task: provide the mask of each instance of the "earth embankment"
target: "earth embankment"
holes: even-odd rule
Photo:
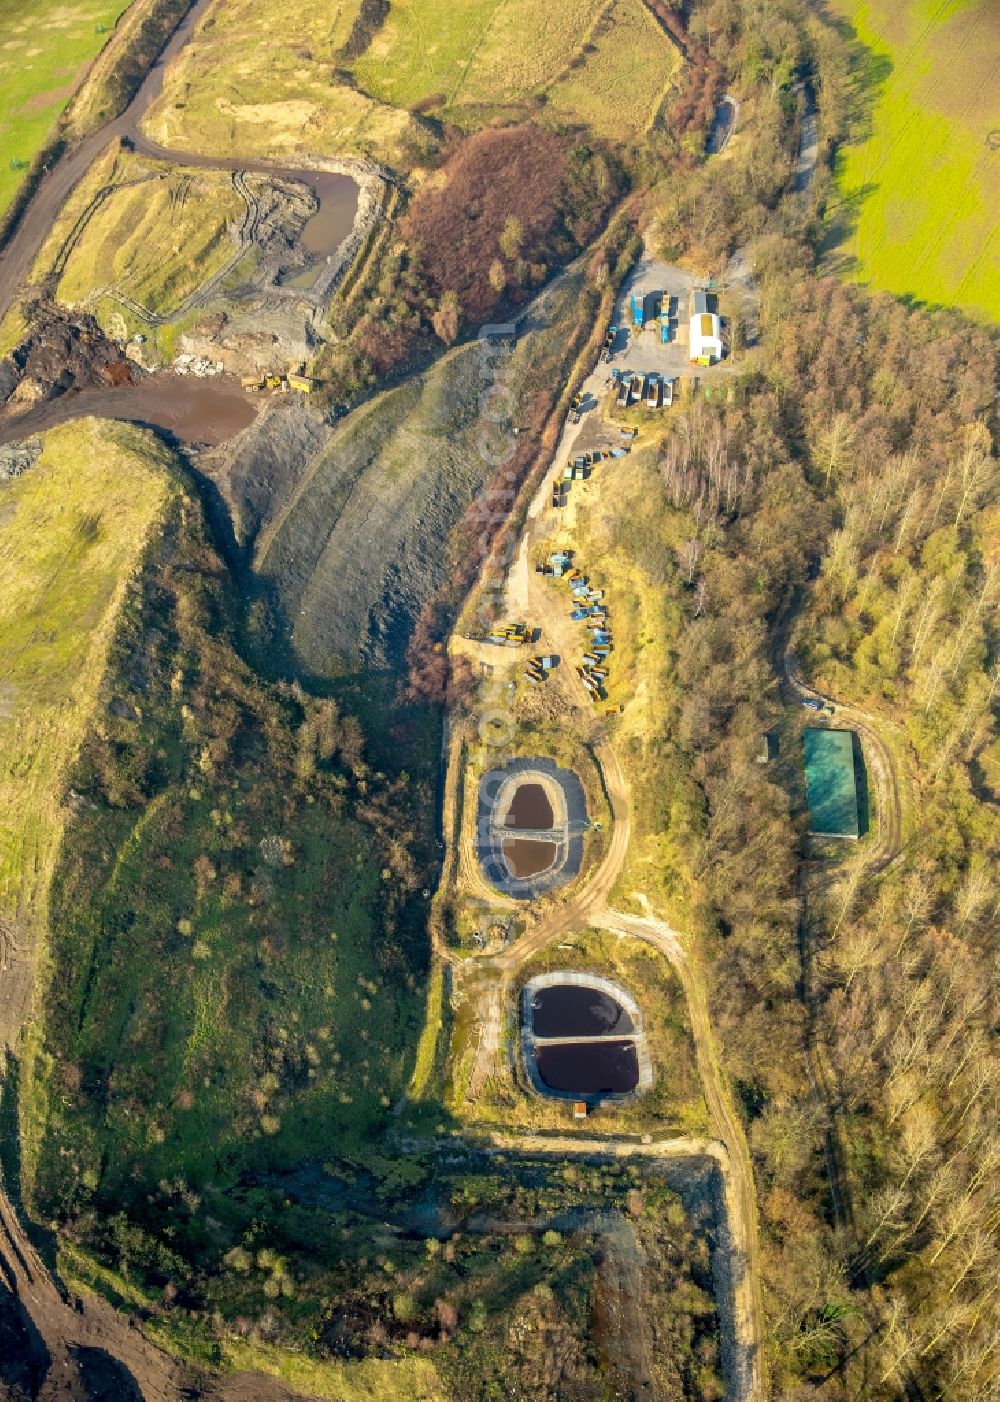
[[[575,268],[533,303],[530,329],[498,357],[474,341],[455,348],[430,367],[373,399],[333,426],[307,402],[278,402],[230,448],[203,458],[201,465],[229,506],[239,541],[246,548],[258,591],[260,640],[279,658],[304,674],[322,677],[355,670],[403,670],[417,617],[475,546],[459,538],[463,517],[512,452],[517,424],[532,420],[560,382],[566,350],[565,322],[576,310],[584,275]],[[505,414],[501,423],[483,411],[497,391]]]

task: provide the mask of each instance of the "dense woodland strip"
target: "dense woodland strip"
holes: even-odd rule
[[[686,614],[676,632],[672,700],[649,750],[660,759],[650,794],[700,914],[714,989],[713,1005],[729,1071],[742,1100],[758,1172],[773,1395],[789,1398],[988,1397],[996,1370],[996,1058],[992,1044],[1000,845],[997,709],[1000,679],[996,336],[951,312],[915,309],[817,277],[813,267],[824,181],[806,203],[780,193],[790,167],[792,111],[780,73],[790,54],[810,57],[826,137],[842,132],[858,99],[846,86],[846,48],[792,5],[757,8],[735,52],[760,71],[757,122],[738,161],[701,165],[694,178],[669,177],[661,204],[666,252],[689,252],[717,267],[748,237],[761,287],[762,364],[725,408],[694,404],[664,450],[655,500],[688,516],[690,541],[665,568]],[[791,600],[800,600],[793,644],[807,679],[837,699],[864,709],[887,740],[902,789],[902,850],[893,862],[818,854],[805,837],[789,765],[756,764],[762,729],[777,723]]]

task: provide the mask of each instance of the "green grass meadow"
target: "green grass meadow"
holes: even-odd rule
[[[582,123],[614,141],[645,127],[659,106],[658,101],[676,66],[676,51],[641,0],[607,0],[589,10],[560,1],[544,7],[523,0],[473,0],[458,6],[435,0],[396,0],[386,21],[354,68],[364,87],[387,103],[433,111],[470,130],[495,115],[536,104],[559,120]]]
[[[52,133],[56,123],[93,59],[101,51],[121,13],[127,8],[126,0],[86,0],[71,5],[54,0],[33,0],[28,7],[16,0],[0,0],[0,216],[11,203],[30,163]]]
[[[442,118],[470,132],[497,118],[528,118],[580,125],[616,143],[648,127],[679,64],[676,49],[641,0],[606,0],[589,9],[561,0],[540,7],[525,0],[393,0],[383,24],[374,25],[356,52],[348,52],[361,0],[343,0],[332,11],[277,6],[272,0],[227,0],[224,24],[209,16],[167,74],[163,93],[146,120],[147,133],[162,144],[189,149],[283,155],[305,149],[397,160],[402,142],[418,137],[411,111]],[[348,83],[337,78],[342,69],[353,75]]]
[[[832,210],[827,252],[831,266],[872,287],[931,305],[954,305],[981,319],[1000,320],[1000,233],[1000,150],[995,149],[1000,122],[1000,90],[995,65],[1000,39],[1000,9],[993,0],[932,0],[834,0],[834,10],[849,24],[869,55],[870,106],[865,133],[839,153],[836,169],[839,196]]]
[[[68,773],[92,719],[112,637],[122,605],[125,583],[164,507],[171,485],[163,468],[169,455],[147,434],[133,428],[90,420],[51,431],[36,466],[0,491],[0,901],[0,919],[24,917],[45,906],[47,881],[57,854],[66,815],[63,800]]]

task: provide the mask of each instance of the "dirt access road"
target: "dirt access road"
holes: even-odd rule
[[[6,315],[27,278],[38,254],[65,200],[112,140],[125,136],[134,139],[141,119],[161,90],[166,67],[188,40],[214,0],[196,0],[143,81],[131,103],[119,117],[106,124],[67,152],[49,171],[40,183],[0,256],[0,321]]]
[[[561,666],[548,684],[559,688],[567,717],[588,740],[601,774],[612,818],[608,845],[600,864],[567,895],[554,903],[503,953],[471,957],[483,976],[479,994],[480,1041],[469,1087],[471,1096],[492,1076],[502,1073],[502,1041],[515,978],[526,962],[546,946],[591,925],[645,941],[670,960],[685,994],[706,1103],[718,1138],[726,1208],[722,1247],[732,1288],[731,1319],[724,1321],[724,1332],[732,1341],[727,1362],[729,1402],[758,1402],[763,1396],[762,1350],[763,1324],[757,1257],[757,1219],[753,1173],[746,1140],[721,1067],[700,970],[687,952],[684,936],[651,913],[646,898],[639,892],[634,898],[645,914],[627,914],[611,908],[611,895],[624,870],[631,837],[631,815],[627,781],[605,726],[596,718],[588,693],[570,665]],[[553,481],[559,478],[573,451],[583,424],[566,423],[551,467],[529,505],[521,543],[507,579],[507,616],[527,619],[540,626],[546,648],[567,659],[579,650],[579,635],[569,619],[565,595],[546,587],[546,579],[531,568],[531,550],[544,531],[544,519]],[[598,400],[603,393],[606,368],[599,364],[581,387]],[[445,864],[446,871],[469,866],[476,854],[462,850],[457,864]],[[454,954],[439,945],[440,956],[454,963]],[[452,744],[450,762],[457,763],[457,744]],[[470,835],[462,834],[463,849]]]

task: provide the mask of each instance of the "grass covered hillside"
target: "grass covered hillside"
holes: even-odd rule
[[[863,129],[839,154],[836,169],[838,191],[829,232],[829,252],[833,264],[868,285],[927,304],[955,305],[980,318],[1000,319],[1000,232],[1000,183],[995,135],[1000,125],[1000,86],[997,82],[996,56],[1000,39],[1000,10],[992,0],[917,0],[901,5],[889,0],[834,0],[833,10],[850,24],[864,50],[860,82],[868,87],[862,98],[870,110]]]
[[[48,913],[48,885],[70,813],[66,800],[68,774],[93,723],[111,644],[122,608],[127,582],[174,490],[165,468],[169,457],[147,433],[121,425],[87,421],[50,432],[27,473],[0,487],[0,931],[28,947],[40,936],[44,945]],[[13,1039],[30,994],[30,983],[20,983],[7,1008],[3,1037]],[[18,980],[18,965],[4,980]]]
[[[321,433],[293,488],[282,494],[277,474],[268,470],[266,502],[257,501],[252,513],[262,512],[261,529],[252,543],[256,598],[250,614],[255,637],[272,660],[287,647],[288,665],[309,676],[329,677],[363,668],[405,670],[407,650],[423,609],[480,558],[474,545],[482,526],[482,502],[467,516],[476,498],[497,477],[496,458],[508,448],[506,421],[486,436],[479,406],[495,375],[477,341],[457,346],[423,372],[367,402],[331,432]],[[530,327],[502,359],[503,383],[525,445],[512,467],[522,473],[557,395],[564,385],[599,297],[577,265],[534,302]],[[241,469],[243,490],[258,483],[263,452]],[[433,663],[434,649],[425,637],[411,661]],[[252,515],[242,503],[236,513]]]
[[[61,1279],[108,1296],[158,1343],[195,1365],[272,1374],[309,1395],[344,1402],[445,1402],[505,1395],[609,1397],[642,1365],[665,1395],[700,1401],[722,1397],[713,1279],[718,1185],[709,1165],[555,1163],[545,1154],[480,1155],[457,1142],[446,1160],[418,1139],[401,1152],[392,1108],[409,1081],[423,1005],[423,887],[429,871],[429,785],[373,769],[356,721],[293,685],[266,685],[242,662],[231,641],[229,578],[206,537],[197,501],[160,473],[161,534],[123,598],[88,732],[63,778],[70,808],[49,894],[51,942],[32,1056],[22,1081],[23,1188],[34,1211],[55,1229]],[[23,478],[18,502],[35,477],[39,496],[57,486],[43,461]],[[421,1124],[449,1123],[444,1105],[422,1105]],[[622,1350],[616,1321],[625,1309],[637,1342]],[[52,642],[48,615],[29,621]],[[145,435],[114,430],[141,447]]]
[[[437,0],[398,0],[389,6],[389,16],[353,69],[362,85],[387,102],[438,115],[469,130],[497,116],[522,113],[531,107],[583,124],[615,141],[642,130],[652,119],[677,65],[677,51],[641,0],[608,0],[590,9],[561,2],[543,7],[516,0],[481,0],[457,6]]]
[[[4,590],[15,620],[3,629],[20,743],[5,778],[4,879],[8,911],[32,895],[51,932],[33,1047],[23,1086],[22,1127],[25,1195],[79,1255],[183,1287],[197,1262],[215,1261],[263,1209],[222,1196],[245,1175],[341,1156],[365,1158],[365,1144],[405,1084],[419,1021],[424,945],[418,915],[431,835],[408,828],[413,804],[425,808],[431,797],[416,782],[375,772],[367,765],[359,726],[328,701],[307,699],[296,687],[265,688],[241,661],[230,642],[227,576],[204,536],[199,505],[176,488],[159,543],[126,595],[125,582],[154,515],[163,515],[169,478],[142,471],[123,451],[148,439],[116,425],[109,429],[81,507],[74,503],[80,456],[57,458],[53,447],[0,499],[6,532],[17,529],[21,562],[15,575],[10,544],[0,553],[0,565],[25,591]],[[51,438],[57,447],[80,441],[76,425]],[[80,666],[80,637],[94,639]],[[111,642],[111,603],[121,606]]]
[[[394,163],[430,149],[437,136],[424,117],[439,118],[468,133],[497,118],[529,118],[577,127],[617,143],[644,132],[654,119],[679,67],[679,52],[642,0],[608,0],[591,11],[562,0],[543,8],[518,0],[478,0],[453,6],[438,0],[395,0],[385,5],[346,0],[332,14],[232,0],[221,13],[209,15],[169,71],[163,93],[147,119],[148,135],[167,145],[191,149],[278,155],[298,151],[370,155]]]
[[[238,246],[231,233],[245,216],[245,206],[228,172],[180,169],[142,160],[123,152],[114,152],[92,170],[71,197],[44,248],[34,275],[38,280],[54,267],[60,274],[56,296],[69,306],[92,303],[102,289],[115,289],[154,313],[168,314],[234,259]]]
[[[349,155],[378,154],[393,162],[413,124],[407,112],[393,109],[337,76],[345,64],[344,51],[361,8],[360,0],[346,0],[332,11],[308,6],[292,8],[266,0],[230,0],[223,9],[213,7],[166,73],[162,95],[145,120],[147,135],[169,148],[211,153],[278,157],[302,151]]]

